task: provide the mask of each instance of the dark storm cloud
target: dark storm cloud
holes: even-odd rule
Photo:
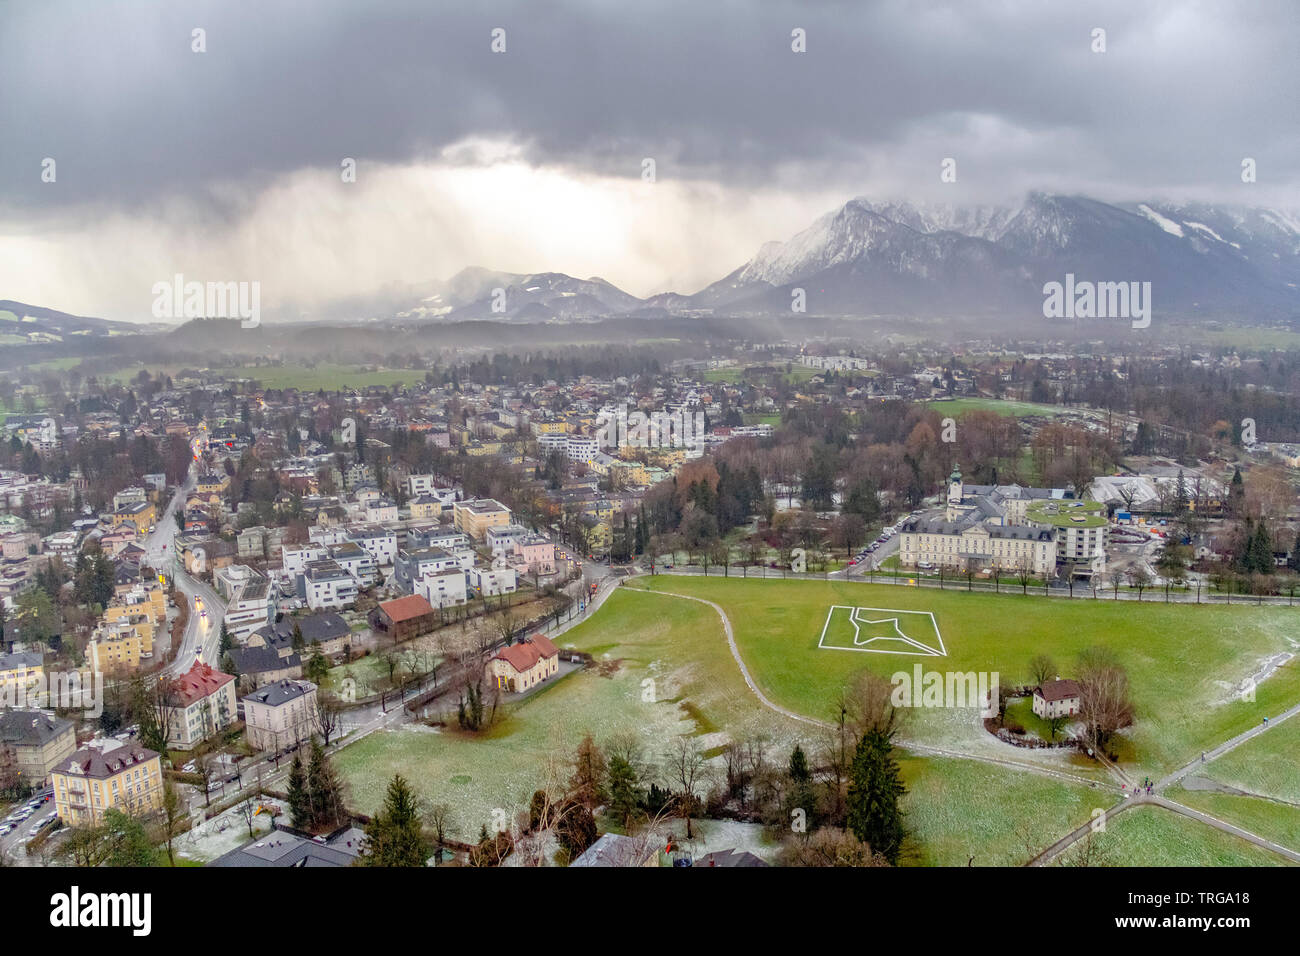
[[[223,1],[199,4],[18,2],[0,5],[0,203],[22,219],[44,217],[71,203],[129,207],[167,197],[206,195],[215,216],[236,218],[253,191],[274,176],[307,166],[337,166],[341,156],[391,162],[417,161],[469,136],[513,139],[532,162],[637,176],[643,155],[657,158],[660,174],[742,185],[785,181],[795,190],[810,169],[833,180],[932,183],[940,156],[957,157],[964,180],[1006,193],[1040,182],[1136,193],[1208,190],[1232,194],[1241,156],[1259,159],[1262,183],[1297,183],[1298,6],[1293,3],[904,3],[665,2],[515,3]],[[58,189],[40,183],[40,162],[46,155],[58,161]],[[1092,27],[1106,28],[1108,52],[1096,55],[1088,48]],[[506,54],[489,52],[489,30],[507,30]],[[793,27],[807,29],[807,54],[789,51]],[[207,30],[207,53],[190,52],[190,30]]]

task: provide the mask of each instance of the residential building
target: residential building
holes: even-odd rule
[[[174,749],[188,750],[231,725],[237,718],[234,676],[213,669],[209,664],[196,663],[185,673],[168,686],[166,713],[168,747]]]
[[[456,530],[463,532],[476,541],[483,541],[488,529],[511,523],[511,513],[509,509],[493,499],[473,499],[456,502],[453,506],[453,523]]]
[[[510,567],[505,568],[481,567],[477,566],[469,570],[469,583],[474,588],[478,595],[483,597],[511,593],[517,591],[517,573],[515,569]]]
[[[0,702],[25,700],[28,692],[44,678],[43,655],[37,652],[20,652],[0,655]]]
[[[485,672],[496,687],[512,692],[522,692],[558,674],[558,650],[550,640],[541,634],[535,634],[526,640],[501,649],[486,665]]]
[[[468,587],[465,572],[458,567],[454,569],[428,573],[413,582],[413,591],[427,600],[431,606],[438,609],[468,603]]]
[[[319,729],[316,685],[309,681],[285,679],[268,684],[242,699],[247,741],[255,750],[279,752],[290,746],[309,740]]]
[[[214,867],[261,868],[318,867],[349,867],[354,865],[361,853],[365,838],[365,832],[353,826],[327,837],[309,838],[297,833],[277,828],[267,834],[257,836],[242,846],[223,855],[206,865]]]
[[[58,817],[68,826],[84,826],[98,824],[109,809],[118,809],[127,814],[141,816],[159,809],[162,805],[163,789],[160,754],[136,744],[122,744],[110,738],[86,746],[56,766],[51,774]]]
[[[76,751],[75,726],[72,721],[38,711],[20,710],[0,710],[0,744],[12,752],[20,780],[33,787],[43,786],[55,768]]]
[[[1073,716],[1080,712],[1081,690],[1076,681],[1057,679],[1045,682],[1034,690],[1032,702],[1033,713],[1046,721],[1059,717]]]
[[[259,628],[265,626],[272,614],[274,605],[270,595],[270,583],[266,578],[257,577],[240,587],[228,603],[223,621],[230,635],[237,639],[243,639]]]
[[[314,610],[325,608],[341,608],[349,606],[356,600],[359,590],[356,579],[333,560],[318,560],[308,564],[297,580],[297,594]]]

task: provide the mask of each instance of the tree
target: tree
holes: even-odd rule
[[[780,865],[802,867],[882,867],[890,865],[883,855],[872,851],[870,846],[860,841],[852,832],[833,827],[822,827],[809,834],[790,836],[782,848],[779,859]]]
[[[308,829],[310,825],[311,812],[305,772],[300,755],[295,753],[291,767],[288,781],[287,798],[291,825],[298,829]]]
[[[676,739],[676,746],[669,756],[669,768],[674,780],[680,787],[678,798],[678,809],[686,823],[686,839],[693,839],[692,810],[697,801],[696,790],[705,771],[706,764],[697,738],[680,735]]]
[[[1095,750],[1104,750],[1115,733],[1133,723],[1134,713],[1127,674],[1110,649],[1103,647],[1091,647],[1081,653],[1078,662],[1078,682],[1080,689],[1080,716],[1084,722],[1086,736]]]
[[[142,821],[115,808],[111,808],[106,811],[103,824],[109,845],[109,851],[103,863],[111,867],[141,867],[152,866],[155,861],[154,849]]]
[[[1058,672],[1056,664],[1052,657],[1043,652],[1031,658],[1028,665],[1031,684],[1035,686],[1039,686],[1053,679]]]
[[[306,788],[311,815],[311,830],[316,831],[331,831],[343,821],[345,814],[342,786],[319,741],[313,737],[307,771]]]
[[[400,774],[396,774],[389,785],[383,808],[366,827],[366,853],[361,857],[365,866],[399,867],[423,867],[431,852],[421,824],[416,799],[408,784]]]
[[[174,839],[180,832],[180,826],[184,813],[179,792],[174,783],[170,778],[165,777],[163,783],[162,815],[160,824],[163,841],[166,846],[170,866],[175,866],[174,847]]]
[[[594,740],[591,734],[587,734],[578,746],[574,761],[574,770],[569,782],[569,789],[575,799],[590,807],[595,807],[606,800],[605,786],[607,771],[607,764],[604,754]]]
[[[643,795],[638,764],[639,749],[632,738],[625,736],[613,740],[607,748],[609,754],[607,777],[609,813],[626,827],[637,816]]]
[[[304,671],[306,678],[319,686],[328,678],[329,663],[322,653],[318,644],[307,662]]]
[[[901,780],[900,769],[892,754],[893,749],[889,733],[873,728],[860,738],[850,770],[847,804],[848,828],[860,842],[866,844],[892,864],[896,864],[900,856],[904,830],[899,802],[906,790]]]
[[[326,747],[330,745],[331,736],[341,728],[343,709],[341,701],[333,695],[325,695],[319,701],[317,722]]]
[[[577,858],[596,841],[598,834],[595,819],[590,809],[584,804],[575,799],[571,799],[562,804],[555,830],[556,839],[567,854],[570,861]]]

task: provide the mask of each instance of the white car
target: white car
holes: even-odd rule
[[[14,824],[9,823],[0,824],[0,836],[6,835],[14,829]]]

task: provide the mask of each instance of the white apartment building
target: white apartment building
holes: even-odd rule
[[[468,591],[465,572],[458,568],[429,573],[413,581],[413,593],[421,595],[435,608],[447,607],[466,603],[468,599]]]

